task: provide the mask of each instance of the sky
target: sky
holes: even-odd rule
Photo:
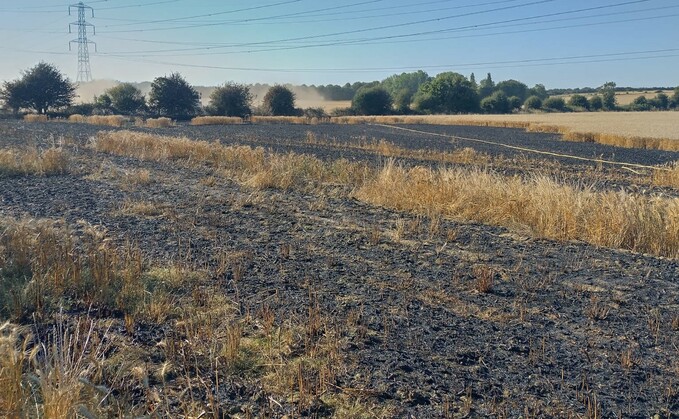
[[[94,10],[86,9],[88,26],[89,48],[92,78],[135,82],[150,81],[157,77],[179,71],[193,85],[213,86],[230,81],[243,83],[342,84],[347,82],[381,80],[393,74],[421,69],[432,75],[452,70],[467,76],[474,72],[478,81],[490,71],[494,80],[518,79],[529,85],[540,83],[550,88],[598,86],[612,80],[620,86],[649,87],[679,86],[679,0],[358,0],[254,0],[249,2],[226,0],[95,0],[84,3]],[[40,61],[53,63],[73,81],[77,74],[77,38],[77,26],[68,24],[77,21],[78,9],[58,0],[0,1],[0,80],[11,80]]]

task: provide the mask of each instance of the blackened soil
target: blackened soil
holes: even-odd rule
[[[311,194],[288,191],[251,191],[221,177],[213,186],[203,181],[210,169],[188,169],[169,164],[145,162],[95,153],[81,145],[101,128],[66,124],[3,124],[0,142],[4,148],[32,142],[41,146],[61,137],[70,137],[82,146],[70,148],[79,161],[79,173],[42,178],[32,176],[0,179],[0,215],[65,219],[70,225],[82,220],[103,227],[116,242],[136,241],[151,262],[160,264],[183,257],[198,266],[214,266],[219,252],[245,252],[253,256],[237,291],[232,281],[226,281],[222,291],[232,297],[238,292],[244,312],[256,312],[265,304],[275,310],[278,321],[306,316],[312,287],[325,317],[342,326],[352,319],[354,333],[346,333],[341,340],[345,372],[336,378],[337,388],[360,389],[364,403],[390,407],[394,417],[571,417],[597,414],[601,417],[670,417],[679,413],[679,389],[676,377],[679,370],[679,262],[572,242],[563,243],[533,238],[517,230],[422,217],[366,205],[349,198],[345,190],[326,190]],[[185,127],[155,132],[242,143],[264,143],[276,149],[278,140],[299,140],[309,131],[342,141],[365,137],[386,138],[403,146],[450,147],[446,140],[397,134],[387,128],[359,126],[271,126]],[[422,127],[418,128],[551,148],[557,146],[599,157],[597,145],[562,143],[555,136],[492,128]],[[259,394],[257,383],[245,381],[242,388],[218,401],[227,410],[246,404],[257,415],[266,411],[275,416],[299,413],[289,404],[273,405]],[[164,210],[157,216],[121,215],[119,208],[125,200],[152,202]],[[141,168],[150,170],[153,183],[134,187],[122,181],[120,175]],[[636,149],[638,163],[657,164],[671,159],[670,155]],[[494,282],[489,292],[479,292],[476,282],[488,269]],[[152,346],[156,342],[140,332],[135,341]],[[320,416],[333,414],[325,405],[309,414]],[[286,142],[280,142],[279,151],[291,149]]]

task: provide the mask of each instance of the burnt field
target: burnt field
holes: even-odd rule
[[[0,350],[32,357],[16,369],[21,372],[14,403],[0,404],[9,417],[38,405],[47,412],[51,394],[70,394],[65,412],[85,412],[104,417],[124,414],[190,417],[671,417],[679,413],[679,289],[677,183],[650,168],[618,166],[370,125],[243,125],[122,130],[81,124],[0,122],[0,149],[14,153],[11,169],[0,170],[0,315],[5,321]],[[404,126],[413,129],[574,156],[654,166],[679,161],[678,153],[562,141],[559,136],[499,128],[444,126]],[[449,195],[444,182],[472,183],[468,196]],[[554,201],[551,196],[565,184],[573,201]],[[632,213],[641,221],[616,231]],[[590,201],[578,214],[563,210]],[[402,185],[398,196],[382,196]],[[153,136],[186,137],[184,142]],[[48,162],[47,149],[59,154]],[[63,368],[60,380],[49,374]]]

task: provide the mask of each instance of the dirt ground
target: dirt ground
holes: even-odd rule
[[[247,255],[245,271],[213,278],[219,291],[238,304],[240,314],[273,310],[276,325],[309,316],[309,307],[316,307],[324,321],[324,330],[337,330],[338,366],[323,393],[304,405],[266,388],[257,374],[228,375],[218,392],[192,395],[202,403],[216,398],[216,416],[306,417],[621,417],[638,418],[679,416],[679,261],[574,242],[556,242],[532,237],[525,231],[422,216],[370,206],[351,198],[351,192],[332,184],[317,192],[251,190],[223,177],[212,178],[210,167],[191,169],[170,163],[151,162],[97,153],[87,146],[90,137],[108,128],[55,122],[46,124],[0,121],[0,146],[4,148],[68,143],[77,169],[66,175],[0,178],[0,217],[59,219],[75,227],[83,220],[104,230],[108,238],[121,245],[133,240],[149,264],[160,266],[180,259],[193,266],[214,270],[223,251]],[[175,136],[265,147],[277,152],[310,153],[327,160],[341,157],[381,164],[386,157],[342,145],[383,138],[403,148],[443,151],[469,146],[492,157],[487,169],[528,176],[539,172],[555,176],[561,181],[594,184],[596,188],[676,196],[676,190],[651,186],[643,173],[562,158],[549,158],[502,148],[367,125],[246,125],[238,126],[182,127],[144,131]],[[581,156],[652,165],[679,160],[679,153],[615,148],[592,143],[563,142],[555,135],[485,127],[430,126],[409,128]],[[165,329],[141,322],[126,341],[153,355]],[[151,202],[157,210],[148,215],[121,212],[124,202]],[[124,182],[125,174],[148,169],[151,182],[140,186]],[[493,287],[487,292],[478,291],[478,278],[485,275],[490,277]],[[437,166],[437,162],[402,158],[403,164]],[[111,333],[126,334],[121,325]],[[329,400],[344,399],[341,407]],[[149,354],[147,362],[161,362]],[[310,137],[328,142],[312,143]]]

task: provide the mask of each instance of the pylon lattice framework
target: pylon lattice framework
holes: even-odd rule
[[[77,25],[78,38],[69,42],[69,50],[70,52],[72,43],[78,43],[78,70],[76,82],[87,82],[92,80],[91,70],[89,58],[89,44],[93,44],[96,52],[96,43],[87,39],[88,27],[91,27],[94,35],[96,35],[96,29],[94,25],[86,21],[85,15],[87,10],[91,10],[91,16],[94,17],[94,9],[81,2],[69,6],[69,17],[72,9],[77,9],[78,17],[77,22],[69,23],[69,33],[72,33],[72,27]]]

